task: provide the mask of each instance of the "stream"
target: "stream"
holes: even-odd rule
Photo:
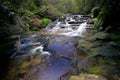
[[[20,40],[17,41],[15,45],[15,52],[11,55],[11,59],[10,70],[6,78],[8,78],[5,80],[68,80],[70,75],[75,75],[79,73],[80,71],[76,65],[78,62],[79,61],[81,67],[85,65],[84,64],[87,60],[78,57],[78,50],[76,49],[79,39],[84,37],[87,31],[88,30],[92,28],[92,27],[87,23],[89,18],[90,20],[90,16],[78,15],[72,15],[66,14],[61,17],[61,19],[59,19],[49,24],[46,28],[39,31],[40,32],[31,33],[27,35],[21,37]]]

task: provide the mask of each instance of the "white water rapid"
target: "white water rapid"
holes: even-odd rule
[[[62,35],[70,36],[74,36],[83,35],[83,34],[86,30],[87,23],[85,22],[86,23],[82,23],[77,30],[72,31],[67,33],[62,33]]]
[[[46,51],[43,51],[44,47],[41,45],[31,50],[30,52],[34,54],[35,52],[39,51],[40,53],[40,55],[50,55],[52,54]]]
[[[55,21],[57,22],[54,27],[46,31],[50,31],[47,33],[52,34],[62,35],[69,36],[84,36],[85,31],[86,33],[87,23],[87,19],[82,17],[79,15],[73,15],[69,16],[65,16],[67,17],[65,18],[64,19],[59,21],[60,20]]]

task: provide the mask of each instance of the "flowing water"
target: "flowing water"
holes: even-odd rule
[[[76,63],[78,58],[77,55],[77,51],[76,46],[78,43],[79,38],[84,36],[85,31],[86,33],[87,24],[86,19],[81,19],[83,18],[82,15],[71,15],[67,16],[68,15],[64,16],[63,20],[56,20],[54,24],[47,26],[48,27],[44,29],[39,32],[26,36],[21,37],[20,41],[17,41],[16,44],[16,50],[11,57],[11,65],[9,73],[7,77],[7,80],[67,80],[66,76],[70,75],[71,74],[77,74],[79,70],[77,70],[77,65],[76,67],[74,66]],[[11,77],[11,78],[9,77],[10,75]],[[81,63],[82,65],[82,60]]]

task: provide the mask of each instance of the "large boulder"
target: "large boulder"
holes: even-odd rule
[[[34,15],[33,17],[32,15],[32,21],[31,26],[34,27],[41,27],[42,23],[42,20],[40,20],[38,15]]]

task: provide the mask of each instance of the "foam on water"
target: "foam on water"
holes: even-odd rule
[[[46,51],[43,51],[44,47],[41,45],[35,48],[30,51],[32,53],[34,53],[38,51],[40,52],[40,55],[50,55],[52,54]]]
[[[87,25],[87,23],[86,19],[82,19],[81,15],[70,15],[68,16],[64,17],[66,18],[62,18],[64,19],[60,21],[58,20],[57,19],[56,25],[52,28],[46,31],[49,31],[49,34],[51,34],[63,35],[68,36],[83,36],[84,32],[85,33]]]
[[[75,36],[82,35],[86,30],[87,23],[85,22],[86,23],[82,23],[77,30],[75,30],[71,32],[66,33],[62,33],[62,35],[71,36]]]

